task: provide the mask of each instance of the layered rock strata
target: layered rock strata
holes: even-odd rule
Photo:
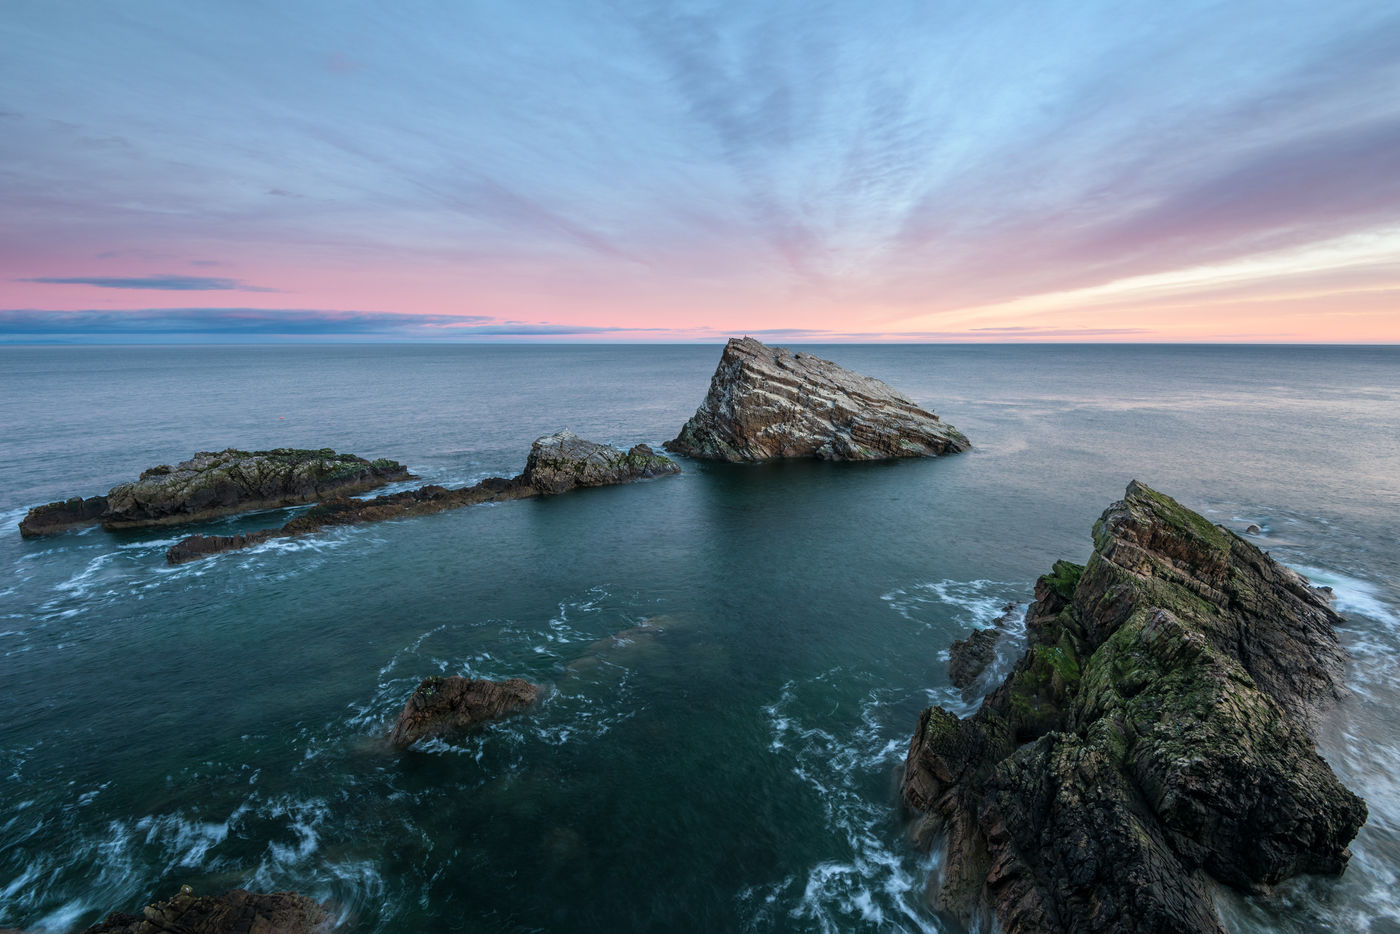
[[[390,743],[397,748],[406,748],[421,739],[454,735],[485,721],[528,708],[538,700],[540,688],[521,679],[513,678],[498,682],[457,676],[443,677],[425,678],[410,697],[389,736]]]
[[[201,452],[174,467],[162,465],[145,470],[136,481],[116,485],[104,497],[76,498],[33,508],[19,526],[22,537],[33,537],[100,522],[107,530],[114,530],[194,522],[254,510],[300,505],[333,495],[351,495],[411,477],[405,466],[387,458],[373,461],[329,449],[309,450],[285,448],[252,452],[230,449],[218,452]]]
[[[1253,893],[1298,873],[1341,873],[1367,810],[1315,752],[1313,732],[1320,709],[1340,695],[1343,657],[1334,628],[1340,621],[1321,592],[1238,536],[1135,481],[1094,525],[1094,551],[1084,567],[1061,561],[1039,581],[1027,619],[1028,651],[975,715],[961,720],[937,706],[922,713],[901,780],[904,801],[916,812],[915,839],[946,847],[941,877],[932,884],[935,905],[965,921],[991,916],[1004,934],[1039,932],[1214,932],[1222,930],[1208,893],[1210,879]]]
[[[192,535],[167,550],[167,562],[176,565],[215,554],[250,547],[273,539],[315,532],[327,527],[426,515],[475,504],[562,493],[577,488],[620,484],[680,472],[678,464],[641,443],[626,451],[584,440],[566,429],[534,441],[524,472],[513,478],[489,478],[469,487],[451,489],[433,485],[365,500],[339,497],[323,501],[281,527],[229,536]]]
[[[187,884],[173,898],[147,906],[138,914],[114,912],[102,922],[86,929],[83,934],[226,934],[322,934],[332,929],[334,923],[322,905],[307,897],[293,892],[259,894],[240,889],[231,890],[222,895],[196,896]]]
[[[663,445],[669,451],[697,458],[735,462],[793,458],[815,458],[827,460],[870,460],[943,455],[967,450],[971,445],[962,433],[878,379],[867,377],[812,355],[769,346],[748,337],[728,341],[703,403],[676,438]]]

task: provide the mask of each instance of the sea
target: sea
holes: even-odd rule
[[[197,892],[298,890],[322,902],[352,932],[959,932],[927,906],[938,856],[911,847],[896,781],[921,709],[933,703],[973,711],[947,679],[948,644],[1032,599],[1034,581],[1058,559],[1085,560],[1093,522],[1135,477],[1251,540],[1336,594],[1351,693],[1326,716],[1318,750],[1371,810],[1344,876],[1296,878],[1259,897],[1219,892],[1221,922],[1229,932],[1400,932],[1400,347],[984,345],[814,345],[801,348],[892,384],[966,433],[975,447],[961,456],[879,463],[729,465],[681,459],[681,476],[322,532],[171,568],[163,552],[183,535],[280,526],[294,509],[182,527],[110,533],[97,528],[22,541],[15,526],[31,506],[107,488],[203,450],[320,447],[403,461],[425,482],[456,486],[520,472],[533,439],[562,428],[621,447],[672,439],[704,397],[720,346],[275,345],[0,348],[0,928],[65,933],[193,886]],[[384,737],[420,679],[433,675],[529,679],[545,689],[537,708],[448,741],[394,752]]]

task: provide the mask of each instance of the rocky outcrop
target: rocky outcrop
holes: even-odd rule
[[[37,537],[64,531],[97,523],[108,508],[107,498],[103,495],[86,498],[75,497],[32,508],[19,524],[21,536],[25,538]]]
[[[334,923],[324,907],[308,897],[292,892],[259,894],[237,889],[218,895],[196,896],[187,884],[171,899],[146,906],[140,914],[114,912],[102,922],[86,929],[82,934],[322,934],[331,930]]]
[[[1085,567],[1062,562],[1036,583],[1036,600],[1027,615],[1028,651],[975,715],[962,720],[936,706],[922,713],[901,781],[904,800],[917,814],[915,840],[945,846],[942,874],[933,897],[938,907],[964,919],[991,914],[1005,934],[1072,931],[1196,932],[1221,930],[1208,893],[1210,879],[1253,893],[1298,873],[1340,873],[1348,862],[1347,846],[1366,818],[1365,804],[1343,786],[1314,748],[1313,731],[1319,710],[1341,694],[1342,655],[1333,626],[1340,621],[1321,593],[1248,542],[1135,481],[1094,526],[1094,551]]]
[[[566,492],[575,488],[626,483],[681,472],[678,464],[640,444],[627,451],[586,441],[566,430],[535,440],[523,473],[511,479],[489,478],[469,487],[451,489],[433,485],[365,500],[339,497],[319,503],[280,527],[229,536],[191,535],[167,550],[167,562],[179,564],[216,554],[249,547],[277,538],[310,533],[329,527],[426,515],[471,505]]]
[[[331,495],[351,495],[411,477],[404,465],[385,459],[372,461],[331,450],[282,449],[252,452],[230,449],[218,452],[201,452],[176,466],[161,465],[144,471],[138,480],[113,487],[106,496],[54,503],[32,509],[20,525],[21,536],[29,537],[52,533],[100,521],[105,529],[114,530],[194,522],[248,511],[305,504]]]
[[[968,450],[970,444],[964,435],[883,382],[857,373],[815,356],[772,347],[748,337],[728,341],[703,404],[665,449],[692,457],[735,462],[793,458],[815,458],[827,460],[869,460],[940,455]]]
[[[646,444],[637,444],[626,452],[610,446],[587,441],[567,429],[534,441],[520,480],[542,494],[558,494],[580,487],[592,487],[618,484],[679,471],[679,467],[671,460],[656,453]]]
[[[410,697],[389,736],[390,743],[397,748],[406,748],[421,739],[446,736],[461,732],[479,723],[525,709],[538,701],[539,688],[521,679],[514,678],[498,682],[457,676],[439,677],[425,678]]]
[[[954,686],[962,690],[964,698],[970,699],[971,690],[996,659],[998,649],[1016,612],[1016,604],[1007,604],[1002,609],[1002,614],[990,627],[976,630],[965,639],[953,642],[950,647],[949,676]]]

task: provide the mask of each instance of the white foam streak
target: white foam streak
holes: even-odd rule
[[[872,799],[868,787],[889,776],[901,759],[907,741],[899,725],[889,721],[887,691],[872,690],[861,703],[859,722],[850,732],[804,726],[793,711],[799,707],[803,689],[853,676],[838,668],[803,684],[788,681],[776,702],[764,708],[773,736],[768,749],[788,762],[791,771],[818,793],[826,825],[845,841],[848,854],[819,861],[800,876],[791,876],[767,886],[751,886],[741,893],[740,902],[751,906],[748,927],[786,929],[794,919],[827,933],[894,925],[898,929],[937,932],[941,929],[921,903],[922,892],[931,864],[909,852],[889,802]]]

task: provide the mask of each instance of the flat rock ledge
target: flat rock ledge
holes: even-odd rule
[[[1004,934],[1086,931],[1165,934],[1223,931],[1209,894],[1210,879],[1253,894],[1298,873],[1342,873],[1351,852],[1346,848],[1368,816],[1365,803],[1343,786],[1313,745],[1319,711],[1341,695],[1342,654],[1334,628],[1340,622],[1323,593],[1243,539],[1135,481],[1094,525],[1094,550],[1085,566],[1062,561],[1036,583],[1036,601],[1027,613],[1028,651],[975,714],[963,720],[937,706],[923,712],[909,749],[901,785],[916,844],[944,847],[941,875],[929,883],[935,908],[984,927],[991,918]]]
[[[811,458],[842,461],[934,456],[965,451],[971,446],[964,434],[878,379],[867,377],[815,356],[765,344],[747,337],[728,341],[703,403],[665,450],[696,458],[734,462],[748,462],[787,458]]]
[[[167,562],[181,564],[215,554],[247,548],[275,539],[316,532],[328,527],[426,515],[471,505],[563,493],[577,488],[614,485],[681,472],[678,464],[641,443],[627,451],[587,441],[567,429],[534,441],[523,473],[513,478],[489,478],[469,487],[451,489],[433,485],[364,500],[343,496],[325,500],[281,527],[228,536],[191,535],[167,550]]]
[[[411,477],[407,469],[396,461],[384,459],[370,461],[354,455],[338,453],[331,449],[310,450],[286,448],[251,452],[231,448],[218,452],[200,452],[176,466],[160,465],[144,471],[136,481],[116,485],[104,497],[74,498],[33,508],[19,525],[22,537],[46,535],[100,522],[107,531],[193,522],[255,510],[300,505],[332,495],[351,495]]]
[[[236,888],[221,895],[196,896],[190,886],[182,886],[180,892],[171,899],[146,906],[140,914],[114,912],[99,924],[87,928],[82,934],[324,934],[332,929],[334,922],[323,906],[308,897],[292,892],[259,894]]]
[[[410,697],[389,736],[390,742],[395,748],[404,749],[421,739],[449,736],[460,733],[480,723],[526,709],[538,700],[540,688],[519,678],[496,681],[455,676],[445,677],[438,676],[424,679]]]

